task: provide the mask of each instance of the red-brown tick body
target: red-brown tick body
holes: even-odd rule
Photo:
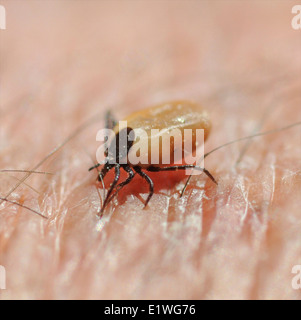
[[[146,163],[139,162],[132,165],[138,165],[142,168],[146,168],[150,166],[162,166],[164,163],[163,159],[171,159],[167,164],[172,164],[179,160],[183,160],[185,149],[184,135],[185,130],[191,130],[192,143],[189,152],[192,153],[198,148],[200,143],[204,142],[207,138],[211,129],[211,123],[209,119],[208,113],[197,104],[193,102],[185,100],[168,102],[144,109],[140,111],[133,113],[124,119],[121,123],[126,125],[121,126],[118,123],[113,129],[116,136],[125,126],[134,130],[142,129],[146,135],[139,137],[139,145],[145,146],[145,148],[140,148],[140,152],[146,152],[139,157],[143,158],[144,155],[147,160]],[[128,164],[131,165],[131,152],[136,152],[136,139],[132,146],[133,148],[127,153],[128,159]],[[198,141],[196,134],[198,129],[203,129],[204,135],[202,141]],[[176,150],[182,150],[182,157],[177,159],[174,158]],[[175,138],[171,139],[174,133]],[[169,148],[163,148],[169,145]],[[154,133],[156,129],[158,133]],[[158,158],[158,161],[153,160]]]
[[[107,172],[113,168],[115,169],[115,177],[102,206],[101,213],[103,212],[106,206],[110,201],[118,192],[122,188],[132,180],[137,173],[148,182],[150,189],[148,197],[145,203],[145,207],[153,195],[153,182],[144,170],[151,172],[172,171],[187,169],[192,168],[203,171],[213,182],[216,182],[212,175],[205,169],[194,165],[173,165],[166,166],[162,160],[169,153],[172,165],[177,160],[173,156],[180,146],[183,151],[184,139],[184,130],[190,129],[192,136],[192,145],[191,151],[194,152],[198,146],[198,142],[196,138],[196,133],[197,129],[202,129],[204,133],[204,142],[207,138],[211,129],[211,124],[207,112],[196,103],[185,100],[178,100],[164,103],[133,113],[126,118],[118,125],[109,112],[107,113],[106,120],[106,127],[113,130],[115,135],[113,144],[111,139],[105,153],[106,161],[102,169],[99,173],[99,180],[103,179]],[[147,163],[138,162],[134,164],[130,160],[132,151],[138,143],[146,148],[144,149],[147,154]],[[123,168],[128,174],[128,179],[117,185],[120,176],[120,168]],[[169,139],[174,128],[181,132],[182,140]],[[141,129],[148,135],[141,136],[137,142],[135,133]],[[121,134],[125,136],[126,143],[119,145],[119,138]],[[169,148],[160,148],[168,140],[169,144]],[[153,135],[153,130],[159,130],[158,134]],[[160,160],[155,163],[151,160],[155,158]],[[91,170],[101,165],[98,164],[88,170]],[[112,164],[112,155],[115,154],[114,162]],[[115,187],[116,189],[115,194],[111,195]],[[127,162],[121,162],[124,158]]]

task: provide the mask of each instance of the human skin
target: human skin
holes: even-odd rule
[[[110,204],[102,218],[97,217],[103,187],[96,180],[96,171],[87,172],[95,161],[97,147],[96,132],[103,127],[103,113],[110,108],[119,120],[136,110],[169,100],[186,99],[197,101],[211,114],[212,130],[205,146],[206,152],[229,141],[256,133],[283,127],[301,120],[300,31],[291,28],[291,9],[295,2],[279,1],[272,4],[265,1],[172,1],[113,1],[10,1],[1,1],[7,11],[7,30],[0,30],[0,108],[0,157],[1,169],[34,169],[56,146],[62,146],[44,161],[36,170],[50,172],[54,175],[32,174],[10,194],[12,190],[24,173],[1,173],[0,195],[29,207],[47,216],[47,220],[24,208],[4,201],[0,207],[0,264],[6,267],[8,289],[0,291],[0,299],[300,299],[300,291],[292,288],[292,266],[301,264],[301,212],[300,208],[301,172],[301,128],[297,127],[253,139],[250,144],[240,142],[217,151],[206,158],[205,165],[219,182],[217,187],[204,174],[193,177],[183,197],[179,197],[185,181],[184,173],[152,173],[156,192],[145,211],[142,203],[148,192],[148,185],[137,177]],[[111,173],[105,180],[107,188],[112,178]]]

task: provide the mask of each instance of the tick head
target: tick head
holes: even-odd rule
[[[110,143],[109,146],[106,151],[106,161],[105,165],[108,164],[112,165],[119,164],[126,164],[127,162],[127,156],[129,152],[129,151],[133,144],[135,139],[135,134],[131,127],[127,127],[122,129],[116,134],[115,134]]]

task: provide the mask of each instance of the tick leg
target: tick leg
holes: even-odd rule
[[[116,126],[117,122],[113,116],[111,112],[112,111],[107,111],[105,115],[105,128],[111,130]],[[107,158],[108,154],[108,144],[107,146],[108,137],[105,137],[105,141],[104,148],[105,146],[105,151],[104,153]]]
[[[99,181],[103,180],[106,175],[114,166],[115,165],[105,164],[101,171],[98,171],[98,181]]]
[[[120,177],[120,169],[119,165],[116,164],[115,167],[115,177],[113,183],[112,183],[104,201],[103,205],[100,211],[100,215],[101,214],[103,213],[105,208],[109,202],[110,200],[110,196],[118,181]]]
[[[135,174],[134,172],[130,167],[126,166],[127,167],[123,167],[125,171],[129,174],[126,180],[119,184],[118,184],[116,188],[117,192],[121,190],[124,186],[131,182],[132,179],[134,178]]]
[[[192,165],[183,165],[179,166],[161,167],[157,167],[151,166],[145,169],[148,171],[152,172],[169,171],[173,171],[189,169],[191,169],[189,168],[202,171],[216,184],[218,184],[216,180],[214,178],[209,171],[204,168]]]
[[[135,175],[134,171],[128,166],[122,168],[129,174],[126,180],[116,186],[116,190],[115,192],[108,201],[109,202],[114,198],[123,187],[131,182]]]
[[[94,169],[99,167],[99,166],[102,164],[98,163],[97,164],[89,168],[88,171],[90,171]]]
[[[114,165],[110,164],[107,162],[103,163],[98,163],[87,170],[90,171],[96,168],[97,168],[102,165],[104,165],[103,169],[101,171],[103,174],[103,178],[105,175]]]
[[[149,176],[144,172],[142,171],[140,167],[134,167],[134,170],[143,178],[148,182],[150,189],[150,190],[149,194],[145,203],[145,208],[153,195],[154,191],[154,186],[153,182]]]
[[[107,111],[105,115],[105,128],[108,129],[113,129],[117,123],[116,119],[114,117],[111,112],[112,111]],[[93,166],[94,167],[89,168],[89,172],[90,171],[100,166],[101,164],[99,163]],[[107,146],[106,142],[108,141],[106,139],[105,142],[105,156],[108,156]]]
[[[111,111],[107,111],[105,115],[105,128],[109,129],[113,129],[116,126],[117,122],[113,115],[112,115]]]

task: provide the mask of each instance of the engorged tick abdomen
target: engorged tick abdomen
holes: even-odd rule
[[[183,137],[182,141],[170,139],[173,129],[179,129],[184,138],[184,129],[192,129],[192,153],[199,146],[195,139],[196,133],[196,129],[204,129],[204,141],[206,140],[210,132],[211,124],[208,113],[198,104],[194,102],[186,100],[175,101],[167,102],[135,112],[122,120],[127,122],[127,127],[135,130],[142,129],[147,133],[147,138],[141,138],[145,140],[139,143],[148,143],[148,165],[162,165],[162,159],[165,153],[169,152],[171,156],[171,163],[178,159],[173,158],[174,150],[179,147],[179,143],[183,143]],[[152,163],[151,153],[158,149],[159,163]],[[164,145],[168,138],[170,141],[170,149],[162,151],[162,145]],[[118,125],[113,129],[116,134],[123,128]],[[150,131],[154,129],[160,130],[160,134],[154,135],[152,131]],[[162,139],[161,148],[158,143],[158,135]],[[139,162],[139,166],[144,167],[148,166],[144,164]]]

